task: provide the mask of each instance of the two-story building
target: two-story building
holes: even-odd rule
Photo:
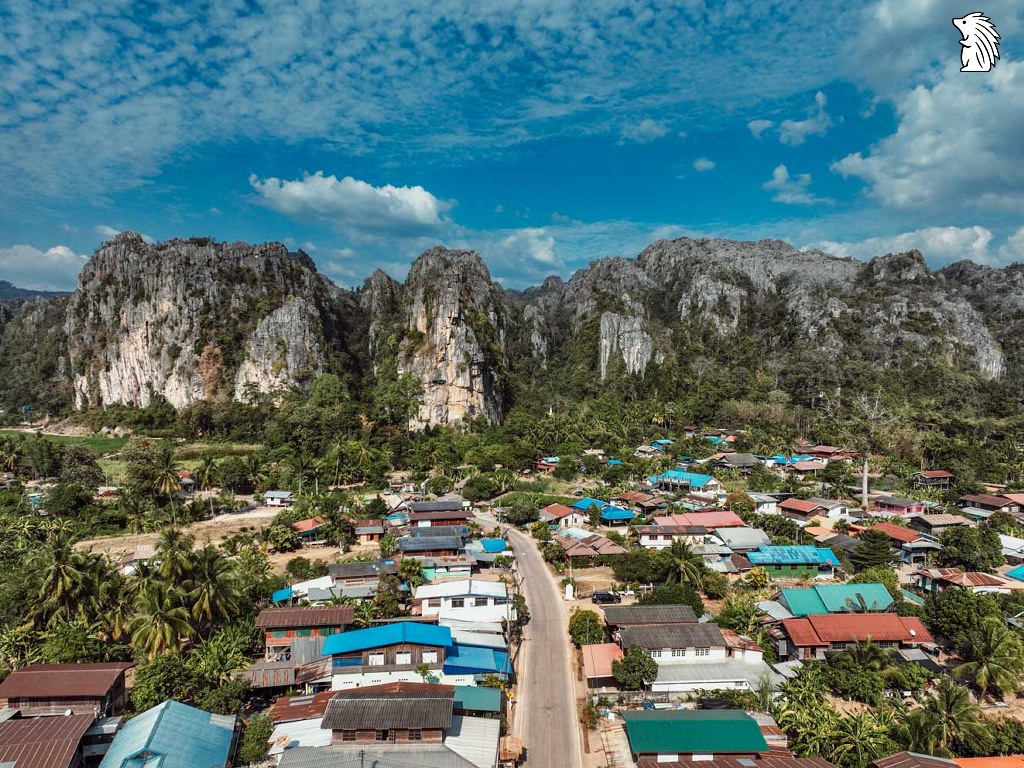
[[[681,540],[691,544],[704,543],[710,531],[702,526],[668,524],[670,525],[642,525],[634,526],[633,530],[642,548],[659,550],[669,548],[674,541]]]
[[[944,470],[923,470],[912,474],[911,478],[912,486],[915,490],[948,491],[954,478],[953,474]]]
[[[290,657],[290,648],[296,638],[327,637],[341,633],[353,623],[354,610],[352,606],[324,606],[268,608],[260,612],[254,627],[263,630],[265,642],[265,656],[267,660],[282,660]]]
[[[906,518],[911,516],[926,514],[927,508],[925,502],[917,500],[894,497],[879,497],[874,500],[873,505],[875,514]]]
[[[589,522],[589,515],[582,510],[562,504],[554,503],[540,509],[539,520],[548,523],[550,527],[557,529],[586,526]]]
[[[830,549],[807,545],[799,546],[777,545],[763,545],[757,549],[747,553],[746,557],[752,566],[765,568],[771,578],[798,578],[805,577],[812,578],[822,575],[833,576],[836,568],[840,567],[839,560]]]
[[[35,664],[12,672],[0,685],[0,707],[17,710],[25,717],[63,714],[68,711],[102,717],[120,715],[125,708],[128,698],[125,679],[126,672],[136,665],[132,662],[105,662],[101,663]]]
[[[823,505],[813,501],[794,498],[790,498],[778,503],[778,509],[779,513],[802,524],[806,524],[817,518],[827,518],[829,510]]]
[[[429,677],[443,683],[457,685],[473,685],[477,675],[508,675],[511,669],[507,653],[498,649],[459,645],[454,642],[450,628],[423,623],[396,622],[365,629],[342,633],[328,638],[323,649],[323,656],[329,658],[332,672],[332,689],[339,690],[400,681],[414,682],[423,680],[422,670]]]

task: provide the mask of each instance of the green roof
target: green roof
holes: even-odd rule
[[[868,584],[821,585],[803,589],[781,589],[780,600],[786,605],[794,616],[799,617],[851,611],[861,605],[857,595],[862,597],[868,611],[886,611],[894,601],[885,586],[879,583]]]
[[[622,711],[631,750],[635,755],[693,753],[714,754],[767,752],[769,748],[757,722],[741,710],[683,710],[679,711]]]
[[[499,713],[501,709],[501,689],[483,686],[455,686],[454,699],[454,709],[475,712],[490,712]]]

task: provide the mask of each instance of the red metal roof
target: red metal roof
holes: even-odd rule
[[[909,543],[920,539],[920,533],[904,527],[890,523],[879,523],[867,529],[880,531],[885,534],[890,538],[903,543]]]
[[[612,661],[621,660],[624,656],[621,647],[615,643],[604,643],[602,644],[586,645],[582,647],[584,678],[606,678],[612,676]]]
[[[833,642],[891,641],[920,643],[933,642],[932,638],[918,618],[902,617],[889,613],[847,613],[810,616],[805,618],[784,620],[781,625],[795,646],[826,646]]]
[[[956,568],[934,568],[930,569],[923,569],[918,572],[925,575],[934,580],[940,580],[962,587],[985,586],[1006,586],[1006,581],[991,575],[979,572],[963,572]]]
[[[638,763],[638,768],[751,768],[755,766],[759,768],[836,768],[833,764],[823,759],[817,758],[798,758],[790,756],[774,756],[770,754],[752,761],[738,758],[720,757],[707,761],[686,761],[660,762],[649,760],[643,760]]]
[[[135,666],[134,662],[112,662],[108,663],[65,664],[46,664],[32,665],[14,672],[0,684],[0,698],[61,698],[82,697],[103,699],[127,670]]]
[[[19,768],[68,768],[73,764],[81,739],[94,722],[93,714],[13,719],[0,724],[0,765],[15,765]]]
[[[953,474],[947,471],[941,470],[925,470],[915,474],[917,474],[926,478],[933,479],[952,478]]]
[[[786,510],[790,510],[804,514],[808,514],[825,509],[822,505],[809,501],[792,498],[785,500],[778,505],[780,509]]]
[[[330,700],[337,692],[333,691],[324,691],[312,695],[300,696],[282,696],[274,701],[267,713],[271,720],[276,724],[315,718],[323,716]]]
[[[576,513],[580,512],[580,511],[568,506],[558,503],[554,503],[543,508],[543,511],[549,514],[552,518],[557,519]]]
[[[319,515],[312,518],[298,521],[292,524],[292,528],[298,533],[304,533],[315,529],[326,523],[326,518]]]
[[[267,629],[274,629],[297,628],[350,625],[353,621],[354,611],[353,606],[308,606],[310,607],[278,608],[271,608],[261,611],[255,624],[256,628]]]

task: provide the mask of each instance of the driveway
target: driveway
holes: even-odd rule
[[[524,630],[524,639],[517,664],[518,690],[516,707],[515,732],[522,738],[525,749],[525,765],[540,768],[577,768],[581,767],[580,733],[572,672],[570,642],[567,630],[568,619],[559,591],[559,587],[543,560],[532,538],[510,527],[505,534],[515,551],[521,586],[531,617]]]

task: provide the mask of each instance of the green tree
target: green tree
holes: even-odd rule
[[[906,718],[906,732],[909,749],[915,752],[944,757],[953,757],[953,749],[957,742],[969,737],[982,741],[990,742],[991,738],[985,725],[980,707],[971,700],[967,689],[957,684],[947,677],[942,677],[933,692],[923,700],[922,706],[911,711]]]
[[[194,553],[190,572],[188,597],[192,604],[191,611],[192,618],[196,620],[203,619],[207,621],[223,621],[234,615],[239,607],[239,593],[234,563],[215,547],[208,544]]]
[[[954,670],[954,677],[970,680],[982,696],[993,694],[1000,697],[1014,693],[1019,689],[1024,669],[1024,649],[1018,635],[1000,619],[993,616],[985,619],[982,624],[968,631],[960,647],[960,654],[964,662]]]
[[[647,605],[689,605],[698,617],[704,614],[704,604],[700,597],[690,585],[684,584],[675,584],[655,587],[651,592],[641,597],[637,603]]]
[[[985,526],[976,528],[965,526],[955,526],[944,531],[940,536],[940,543],[942,547],[937,556],[938,565],[945,567],[959,567],[966,571],[991,572],[1004,563],[998,532],[992,528]]]
[[[677,566],[677,574],[679,582],[690,585],[697,590],[701,589],[706,568],[703,557],[696,554],[691,546],[684,539],[675,539],[668,549]]]
[[[138,594],[135,603],[138,614],[129,626],[134,645],[151,661],[162,654],[176,654],[180,652],[182,641],[193,634],[189,611],[185,606],[184,596],[176,590],[161,583],[156,583]]]
[[[379,552],[381,558],[389,558],[396,554],[398,550],[398,539],[392,534],[387,532],[378,542]]]
[[[857,572],[872,568],[878,568],[890,565],[896,557],[891,547],[889,537],[881,531],[867,530],[861,536],[861,541],[854,547],[849,556],[850,563]]]
[[[543,543],[552,540],[550,526],[545,522],[538,520],[532,524],[530,528],[531,536],[536,540]]]
[[[249,765],[260,763],[266,758],[269,748],[269,743],[273,730],[273,723],[267,715],[259,714],[244,722],[244,729],[239,748],[239,758],[242,763]]]
[[[142,712],[171,699],[190,704],[194,703],[210,689],[208,682],[201,673],[186,663],[182,657],[175,655],[161,655],[136,668],[131,697],[132,705],[136,712]]]
[[[902,599],[898,584],[898,578],[897,574],[891,567],[881,566],[876,566],[864,569],[853,577],[849,582],[851,584],[863,584],[880,583],[884,585],[892,598],[896,600]]]
[[[420,561],[416,558],[404,558],[399,562],[398,575],[401,582],[408,585],[410,588],[414,588],[425,583],[425,579]]]
[[[616,680],[627,690],[639,690],[657,679],[658,665],[646,650],[638,646],[634,646],[628,649],[623,659],[612,661],[612,673]]]
[[[993,596],[973,593],[969,590],[951,589],[940,593],[928,595],[925,601],[925,621],[933,634],[951,641],[958,646],[962,643],[965,636],[975,628],[982,626],[987,617],[1002,619],[1002,613],[999,605]]]
[[[575,609],[569,619],[569,633],[574,643],[579,647],[586,645],[597,644],[605,642],[604,625],[596,612],[583,609]]]

